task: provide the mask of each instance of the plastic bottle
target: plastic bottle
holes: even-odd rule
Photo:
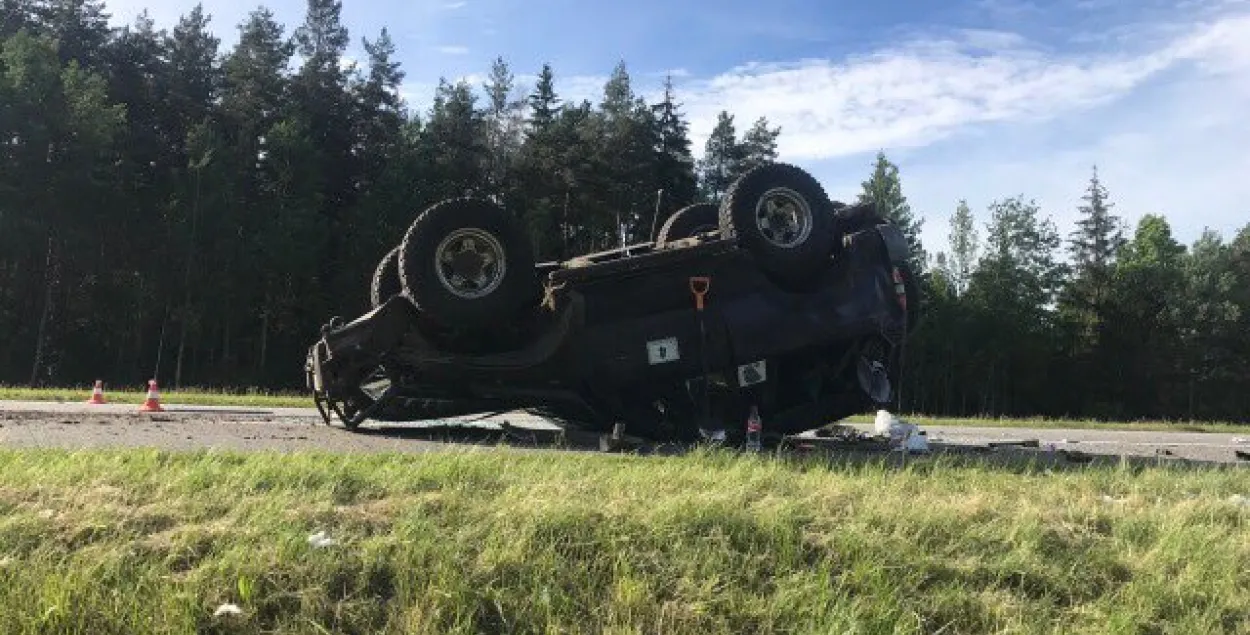
[[[747,422],[746,433],[746,448],[748,452],[759,452],[761,449],[761,441],[762,421],[756,406],[752,404]]]

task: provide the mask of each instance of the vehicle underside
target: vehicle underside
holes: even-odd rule
[[[823,190],[798,168],[777,163],[742,176],[719,205],[694,205],[673,215],[652,242],[553,263],[533,264],[523,237],[507,214],[483,201],[456,198],[427,209],[379,267],[373,286],[374,309],[350,322],[330,321],[305,362],[309,388],[328,422],[333,414],[351,430],[368,420],[396,422],[433,421],[455,416],[526,410],[570,427],[606,433],[622,423],[632,436],[668,440],[694,440],[712,430],[740,439],[749,413],[758,412],[766,435],[794,434],[891,403],[906,338],[916,321],[917,286],[907,265],[907,243],[896,226],[876,216],[870,206],[844,206],[825,199]]]

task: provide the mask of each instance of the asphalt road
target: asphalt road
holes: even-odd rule
[[[208,448],[287,451],[312,450],[375,452],[382,451],[418,452],[493,445],[503,440],[511,446],[541,450],[598,451],[598,437],[575,433],[559,436],[559,428],[544,420],[522,413],[510,413],[478,420],[474,417],[445,420],[442,424],[394,425],[365,424],[357,433],[323,424],[315,408],[266,408],[165,405],[165,413],[139,413],[135,405],[91,405],[76,403],[0,401],[0,447],[156,447],[179,450]],[[1035,452],[1077,456],[1138,457],[1163,460],[1250,464],[1250,460],[1238,459],[1236,450],[1250,454],[1250,434],[999,428],[933,427],[924,429],[931,449],[938,451],[974,450]],[[871,433],[871,425],[852,425],[855,430]],[[994,445],[1027,442],[1024,447]]]

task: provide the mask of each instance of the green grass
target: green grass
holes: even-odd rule
[[[181,390],[166,390],[162,388],[160,392],[161,403],[195,405],[256,407],[313,407],[312,396],[305,394],[282,394],[256,390],[242,391],[230,391],[189,388]],[[34,388],[7,386],[0,386],[0,400],[81,402],[91,398],[92,385],[82,387],[64,388]],[[141,404],[146,398],[147,385],[118,387],[111,386],[106,383],[104,387],[105,398],[109,403],[130,404]]]
[[[1054,472],[1038,467],[998,467],[950,457],[897,468],[885,463],[829,463],[703,453],[677,458],[472,451],[408,455],[173,453],[150,450],[4,450],[0,463],[0,633],[664,633],[1246,633],[1250,623],[1250,508],[1230,499],[1250,492],[1246,470],[1118,466]],[[322,529],[339,544],[315,550],[306,538]],[[216,606],[237,603],[243,614],[213,617]]]

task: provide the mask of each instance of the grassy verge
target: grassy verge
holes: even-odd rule
[[[828,464],[703,454],[676,459],[454,451],[418,457],[40,450],[0,452],[0,633],[573,633],[1211,633],[1242,632],[1250,622],[1250,508],[1230,498],[1250,493],[1245,471],[1106,468],[1061,473],[941,460],[900,469],[881,464]],[[307,539],[322,530],[337,544],[317,549]],[[222,603],[236,604],[241,614],[213,616]]]
[[[255,407],[313,407],[312,397],[302,394],[281,394],[259,391],[217,391],[202,389],[189,389],[170,391],[162,389],[160,395],[162,403],[171,403],[193,405]],[[45,401],[63,401],[74,402],[85,401],[91,397],[92,387],[52,389],[0,386],[0,400]],[[130,404],[142,403],[146,397],[146,386],[118,388],[106,385],[104,389],[106,400],[111,403]]]

